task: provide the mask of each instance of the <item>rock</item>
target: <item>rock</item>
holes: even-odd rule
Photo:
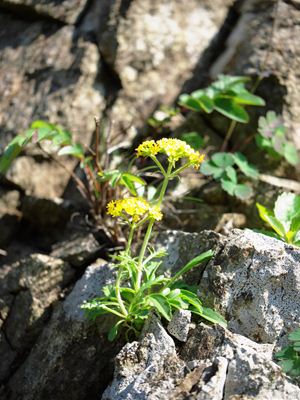
[[[23,354],[30,349],[38,337],[51,313],[50,307],[60,298],[62,290],[71,280],[74,274],[69,265],[61,260],[39,254],[34,254],[27,258],[10,266],[5,266],[0,269],[0,277],[1,281],[0,294],[1,338],[1,347],[5,349],[1,353],[6,361],[1,367],[1,375],[0,380],[7,378],[9,374],[19,363],[17,356],[21,358]]]
[[[272,109],[283,115],[288,131],[299,149],[300,147],[300,113],[298,97],[299,76],[297,72],[300,67],[300,50],[298,41],[300,10],[296,2],[250,0],[243,2],[240,11],[241,15],[235,28],[227,39],[226,50],[217,59],[210,71],[213,77],[220,73],[227,73],[241,75],[256,75],[263,73],[268,76],[261,83],[256,92],[266,99],[268,109]],[[276,17],[275,26],[273,29],[274,18]]]
[[[53,250],[50,255],[54,257],[60,258],[69,262],[72,266],[76,267],[80,267],[94,260],[99,252],[102,246],[100,246],[98,242],[92,233],[88,234],[78,235],[71,239],[57,244],[53,246]]]
[[[201,323],[190,334],[187,342],[177,354],[174,350],[174,344],[170,346],[166,332],[162,334],[163,338],[158,342],[151,330],[138,342],[127,344],[116,357],[114,379],[103,395],[102,400],[138,400],[142,399],[153,400],[165,400],[172,399],[177,400],[190,399],[217,400],[239,398],[257,398],[261,400],[267,400],[271,398],[279,399],[300,398],[300,389],[289,381],[283,374],[279,366],[272,362],[272,345],[257,344],[248,339],[217,326],[209,327]],[[166,352],[161,352],[161,343],[165,343]],[[161,325],[159,329],[163,333]]]
[[[7,190],[0,188],[0,248],[5,247],[9,244],[17,230],[19,226],[19,222],[21,214],[19,210],[20,202],[20,192],[16,190]]]
[[[97,33],[99,48],[104,59],[116,76],[117,80],[117,90],[111,91],[112,111],[112,118],[115,122],[115,130],[127,133],[125,138],[135,137],[137,127],[145,125],[145,121],[159,104],[173,102],[184,82],[191,77],[194,68],[202,54],[224,21],[228,8],[234,2],[230,0],[210,2],[193,0],[189,2],[189,7],[175,0],[156,0],[149,2],[137,0],[131,2],[111,1],[107,0],[101,3],[95,2],[94,7],[87,15],[82,25],[82,29],[89,31],[95,23],[95,14],[102,23],[98,28]]]
[[[77,400],[87,400],[99,397],[111,378],[111,360],[124,344],[124,342],[111,343],[107,341],[108,321],[103,317],[99,324],[86,320],[80,307],[83,301],[101,295],[101,289],[103,285],[111,283],[114,275],[112,270],[100,260],[94,264],[90,266],[63,303],[56,306],[42,333],[20,367],[9,379],[6,388],[9,399],[14,400],[21,398],[25,400],[39,400],[54,398],[58,400],[72,399]]]
[[[191,312],[188,310],[178,310],[173,314],[172,318],[167,327],[167,331],[174,337],[177,339],[182,342],[186,342],[188,336],[191,320]]]
[[[169,254],[164,263],[164,269],[175,271],[198,254],[211,248],[215,250],[215,256],[206,264],[192,270],[191,275],[185,276],[185,281],[195,284],[199,282],[199,294],[205,305],[217,308],[227,319],[229,329],[258,342],[267,343],[276,343],[277,346],[285,343],[287,334],[300,325],[300,300],[299,296],[300,286],[300,249],[275,239],[249,230],[232,230],[228,236],[224,236],[208,231],[194,234],[175,231],[168,231],[160,236],[159,240],[165,247]]]
[[[63,0],[59,2],[52,0],[46,2],[42,2],[38,0],[1,0],[1,6],[5,7],[9,10],[15,11],[21,13],[26,14],[33,17],[38,14],[42,17],[46,17],[55,19],[62,22],[73,24],[77,21],[84,9],[87,3],[87,0]]]
[[[73,133],[75,138],[86,144],[90,144],[94,128],[93,115],[99,116],[104,106],[102,88],[98,81],[100,57],[96,44],[78,37],[75,26],[62,26],[58,23],[47,21],[39,22],[25,21],[9,14],[2,13],[0,17],[0,57],[2,61],[0,69],[0,89],[4,95],[1,100],[0,133],[0,152],[12,137],[28,128],[33,120],[42,119],[59,124]],[[54,167],[49,169],[49,163],[40,162],[36,159],[26,163],[27,172],[24,178],[23,165],[19,167],[18,172],[14,171],[13,180],[17,182],[26,180],[30,177],[36,183],[20,185],[26,190],[31,186],[30,194],[45,197],[57,197],[62,195],[62,189],[66,184],[70,176],[66,171]],[[64,1],[62,5],[74,7],[77,2],[76,13],[84,2],[72,1]],[[57,10],[61,7],[55,3],[52,8]],[[74,162],[65,165],[74,168]],[[43,172],[43,177],[37,178],[39,172]],[[23,178],[19,178],[19,174],[23,174]],[[46,3],[41,7],[48,7]],[[39,178],[39,184],[35,181]],[[36,4],[41,2],[30,2]]]

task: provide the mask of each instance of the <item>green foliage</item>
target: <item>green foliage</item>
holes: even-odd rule
[[[243,199],[249,198],[252,194],[252,189],[247,184],[239,183],[237,171],[239,171],[249,178],[256,179],[258,176],[258,172],[256,168],[249,163],[244,155],[238,152],[234,153],[220,152],[212,155],[211,160],[203,162],[200,170],[204,175],[211,176],[216,180],[220,181],[223,189],[230,195]]]
[[[128,253],[123,252],[114,258],[119,262],[118,268],[118,272],[120,279],[117,285],[121,284],[121,280],[125,284],[121,286],[106,286],[103,290],[104,297],[96,298],[84,303],[82,307],[89,318],[94,319],[99,316],[111,313],[117,317],[117,321],[111,329],[109,333],[109,340],[114,340],[119,334],[121,327],[127,328],[127,337],[132,331],[137,337],[145,321],[149,316],[153,309],[157,314],[169,322],[172,317],[173,312],[179,309],[187,309],[207,320],[226,326],[226,322],[217,312],[203,307],[201,302],[193,288],[186,289],[181,287],[179,280],[181,276],[201,263],[209,260],[214,253],[210,250],[196,257],[187,264],[171,278],[159,273],[160,258],[166,254],[161,251],[151,253],[144,263],[144,278],[140,288],[137,287],[138,265],[138,259],[131,257]],[[125,310],[120,307],[118,296],[121,297]]]
[[[98,178],[100,182],[109,182],[110,186],[114,188],[118,185],[125,186],[128,190],[133,196],[138,196],[138,190],[141,186],[145,186],[146,182],[140,177],[127,172],[123,172],[119,170],[114,170],[110,171],[105,171],[98,173],[99,178]]]
[[[260,97],[253,94],[245,87],[246,82],[250,79],[246,77],[220,75],[218,79],[207,88],[195,91],[190,94],[182,94],[179,98],[179,104],[188,109],[198,112],[210,113],[215,110],[227,117],[237,122],[245,123],[249,122],[249,116],[244,107],[248,105],[255,106],[264,106],[265,104],[264,100]]]
[[[263,231],[262,233],[270,235],[291,244],[298,246],[300,246],[300,196],[293,193],[289,193],[285,192],[278,197],[275,203],[274,210],[271,210],[258,203],[256,205],[261,219],[265,222],[272,228],[274,232]]]
[[[180,136],[180,139],[184,141],[192,147],[193,149],[198,150],[204,146],[205,145],[205,141],[203,137],[197,132],[193,132],[195,131],[191,132],[185,133]]]
[[[259,126],[258,128],[258,132],[255,138],[258,146],[259,147],[264,150],[272,157],[276,159],[285,158],[287,162],[293,165],[297,165],[299,161],[299,158],[295,147],[292,142],[288,141],[286,137],[286,129],[281,120],[279,116],[273,111],[268,111],[265,117],[260,117],[258,122]]]
[[[162,106],[157,110],[156,110],[152,116],[147,120],[147,123],[152,127],[158,130],[162,129],[163,128],[169,124],[174,116],[176,116],[179,112],[180,111],[176,108],[164,106]]]
[[[300,376],[300,328],[289,334],[288,339],[289,337],[290,344],[274,355],[279,360],[279,364],[282,368],[284,372],[292,377],[296,377]]]

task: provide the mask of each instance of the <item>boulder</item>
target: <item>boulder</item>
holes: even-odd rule
[[[5,8],[14,12],[33,17],[37,15],[41,18],[55,19],[64,23],[73,24],[79,19],[81,14],[84,10],[87,4],[87,0],[63,0],[58,2],[54,0],[47,1],[33,0],[1,0],[0,5]]]
[[[6,247],[10,242],[17,231],[19,226],[19,222],[21,215],[19,210],[20,202],[20,192],[16,190],[7,190],[0,187],[0,247]]]
[[[1,282],[0,293],[1,339],[1,345],[3,358],[1,361],[1,373],[0,380],[6,379],[13,370],[19,365],[20,361],[26,352],[31,348],[38,337],[51,313],[51,307],[60,297],[64,288],[69,284],[73,277],[74,273],[68,264],[64,261],[40,254],[34,254],[27,258],[9,266],[3,266],[0,270],[0,278]]]
[[[260,400],[300,398],[300,389],[286,378],[279,367],[272,360],[272,345],[258,344],[244,337],[230,332],[218,326],[209,327],[203,324],[198,325],[190,334],[187,342],[177,354],[174,343],[157,320],[155,326],[153,323],[148,327],[140,341],[127,344],[116,357],[114,379],[103,395],[102,400],[157,400],[180,399],[227,400],[235,398],[255,398]]]
[[[111,378],[111,360],[125,343],[123,341],[112,343],[107,341],[108,320],[102,318],[99,324],[90,321],[85,318],[80,306],[85,300],[101,295],[101,289],[103,285],[111,283],[114,276],[112,269],[103,261],[99,260],[85,270],[85,274],[77,282],[74,288],[63,303],[57,305],[54,309],[50,319],[22,364],[9,378],[5,388],[8,399],[14,400],[21,398],[25,400],[41,400],[46,398],[83,400],[93,399],[99,397]]]

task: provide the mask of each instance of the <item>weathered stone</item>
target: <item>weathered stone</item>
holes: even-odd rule
[[[204,232],[197,234],[178,232],[167,232],[161,236],[160,240],[169,254],[164,263],[165,268],[175,271],[189,261],[193,257],[210,248],[215,249],[215,255],[209,263],[194,269],[185,279],[194,283],[200,282],[199,290],[200,296],[207,306],[217,307],[226,318],[228,322],[229,329],[259,342],[282,344],[286,339],[286,335],[292,330],[299,326],[300,320],[299,276],[300,272],[300,250],[296,247],[288,245],[276,239],[248,230],[233,230],[227,237],[211,232]]]
[[[60,258],[69,262],[72,266],[76,267],[80,267],[95,259],[101,247],[96,239],[92,233],[89,234],[79,235],[69,240],[62,243],[59,243],[53,246],[53,250],[50,255],[54,257]]]
[[[0,151],[14,135],[27,129],[33,120],[42,119],[59,124],[73,133],[75,138],[79,139],[86,144],[90,143],[94,127],[93,115],[99,116],[104,105],[101,85],[98,82],[100,56],[96,45],[77,36],[75,26],[62,26],[53,22],[27,22],[3,13],[0,17],[0,83],[0,88],[3,95],[1,102],[0,131]],[[40,182],[20,185],[31,194],[46,197],[56,197],[62,195],[62,189],[66,184],[69,178],[69,173],[57,167],[49,168],[49,163],[41,163],[31,160],[29,167],[25,162],[28,171],[27,177]],[[22,181],[26,180],[23,171],[24,165],[19,166],[19,172],[13,171],[13,180],[19,183],[18,172],[23,175]],[[36,177],[43,170],[43,178]],[[27,186],[32,186],[31,192]]]
[[[75,23],[80,16],[84,9],[87,3],[87,0],[62,0],[58,2],[55,0],[46,1],[34,0],[0,0],[0,6],[5,7],[9,10],[14,11],[20,14],[24,14],[33,17],[39,14],[42,16],[55,19],[64,22],[71,24]]]
[[[189,331],[191,319],[191,312],[188,310],[178,310],[173,314],[172,318],[167,327],[167,331],[174,337],[179,340],[183,342],[185,342],[187,339]]]
[[[215,76],[220,73],[255,75],[262,73],[269,75],[259,86],[257,92],[265,98],[269,109],[273,109],[284,116],[285,122],[288,128],[288,134],[292,136],[298,148],[300,148],[300,111],[298,99],[299,93],[298,89],[299,84],[300,52],[299,40],[300,30],[299,24],[300,12],[299,6],[292,1],[271,1],[252,0],[243,2],[240,11],[241,15],[235,28],[232,32],[227,41],[226,51],[221,54],[211,69],[211,74]]]
[[[108,320],[102,318],[99,324],[86,320],[80,306],[83,301],[102,294],[101,290],[103,285],[111,283],[114,276],[113,271],[100,260],[88,268],[83,276],[76,284],[73,290],[66,299],[64,303],[59,305],[55,308],[50,320],[22,365],[10,379],[6,387],[10,400],[15,400],[21,398],[25,400],[42,400],[46,398],[54,398],[58,400],[66,400],[71,398],[75,400],[86,400],[98,397],[107,385],[111,375],[110,363],[113,356],[120,350],[122,342],[112,343],[107,341]]]
[[[24,352],[29,350],[43,329],[45,321],[49,318],[50,312],[50,306],[59,299],[63,288],[69,283],[74,274],[69,265],[61,260],[39,254],[35,254],[22,261],[9,266],[4,266],[0,271],[0,278],[1,282],[0,293],[0,315],[2,322],[1,330],[5,333],[3,341],[6,351],[3,352],[3,356],[7,358],[5,365],[1,367],[2,374],[1,379],[5,378],[9,374],[12,363],[16,360],[11,354],[21,356]]]
[[[300,389],[294,385],[283,375],[279,366],[272,362],[272,345],[257,344],[246,338],[228,331],[218,326],[210,327],[200,324],[190,334],[188,341],[177,355],[174,350],[174,344],[170,347],[166,332],[160,335],[161,339],[157,342],[155,335],[150,331],[138,342],[134,342],[126,345],[117,356],[113,381],[103,395],[103,400],[159,400],[165,400],[169,399],[180,400],[188,399],[218,400],[238,398],[257,398],[261,400],[267,400],[271,398],[279,399],[300,398]],[[160,347],[164,342],[166,351],[162,352]],[[164,328],[160,327],[161,333]]]
[[[0,188],[0,247],[7,246],[13,237],[18,228],[20,217],[20,213],[18,209],[20,205],[20,193],[16,190],[5,190]]]

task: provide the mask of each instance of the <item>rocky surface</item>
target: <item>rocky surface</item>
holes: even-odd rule
[[[272,345],[258,344],[242,336],[232,333],[217,326],[211,327],[201,324],[191,331],[187,342],[176,355],[174,342],[158,321],[150,325],[139,342],[134,342],[126,345],[116,358],[115,365],[114,379],[103,395],[102,400],[120,399],[125,400],[183,399],[220,400],[256,398],[262,400],[300,398],[300,389],[289,381],[282,373],[280,369],[272,360]]]

